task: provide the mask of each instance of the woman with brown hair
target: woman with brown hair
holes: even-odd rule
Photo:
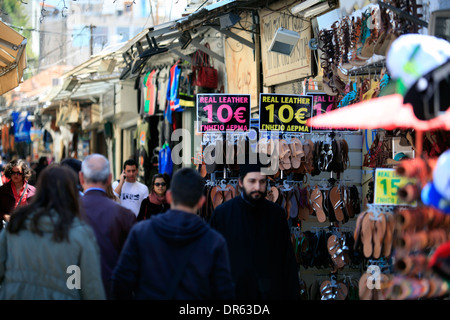
[[[153,215],[155,215],[166,211],[171,207],[167,201],[166,196],[166,192],[169,188],[170,178],[167,174],[162,174],[158,173],[153,176],[152,181],[152,187],[148,197],[143,200],[140,207],[139,213],[137,217],[137,221],[141,221],[149,218]]]
[[[48,299],[57,300],[105,299],[105,293],[101,277],[99,248],[93,230],[80,216],[79,192],[76,185],[77,177],[73,170],[64,166],[56,165],[50,165],[42,171],[38,179],[37,192],[30,204],[26,206],[19,207],[12,216],[4,231],[0,232],[0,299],[28,300],[33,299],[44,300]]]
[[[17,159],[9,162],[5,168],[5,176],[11,180],[0,187],[0,213],[1,217],[4,221],[8,222],[13,211],[19,206],[24,205],[29,203],[34,195],[36,190],[34,186],[30,185],[28,182],[32,175],[32,171],[27,165],[25,161],[21,159]],[[3,229],[3,223],[0,223],[0,229]]]

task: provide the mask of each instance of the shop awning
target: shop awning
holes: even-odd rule
[[[1,95],[17,87],[22,81],[23,71],[27,66],[26,50],[27,39],[7,25],[4,22],[0,21],[0,95]]]

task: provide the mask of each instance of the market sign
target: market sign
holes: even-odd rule
[[[336,100],[336,96],[331,96],[325,93],[319,92],[309,92],[306,94],[313,97],[312,107],[313,113],[313,117],[332,111]],[[313,131],[358,131],[358,129],[350,128],[344,128],[334,129],[326,127],[313,127]],[[312,124],[314,124],[314,119],[312,119]]]
[[[237,131],[248,131],[250,128],[250,113],[251,103],[250,95],[244,94],[197,94],[197,116],[198,132],[214,132]]]
[[[403,176],[396,173],[395,169],[377,168],[375,174],[375,183],[374,200],[374,204],[395,205],[409,205],[416,206],[418,202],[414,201],[413,203],[408,203],[401,200],[398,195],[398,190],[408,184],[416,184],[416,179]]]
[[[307,133],[311,133],[311,127],[307,126],[307,121],[311,116],[312,100],[311,96],[276,94],[262,94],[260,96],[260,120],[259,127],[260,131],[277,131],[284,132]]]

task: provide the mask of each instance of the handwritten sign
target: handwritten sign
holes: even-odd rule
[[[411,205],[415,206],[418,202],[411,203],[407,203],[401,200],[398,195],[398,189],[403,187],[409,183],[415,184],[417,180],[400,175],[395,172],[395,169],[391,169],[377,168],[375,174],[375,185],[374,202],[375,204],[398,205]]]
[[[207,132],[240,131],[248,131],[250,127],[250,95],[215,94],[197,94],[197,110],[198,132]]]
[[[311,110],[312,100],[311,96],[290,95],[278,94],[260,94],[260,124],[259,129],[262,131],[279,131],[286,132],[309,133],[312,129],[305,124],[311,116]]]

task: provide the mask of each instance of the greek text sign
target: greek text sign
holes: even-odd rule
[[[406,176],[398,175],[395,171],[395,169],[385,169],[377,168],[375,174],[375,183],[374,204],[399,205],[411,205],[415,206],[417,203],[416,201],[411,204],[404,202],[399,198],[398,193],[399,188],[402,188],[409,183],[415,184],[416,183],[415,179],[404,177]]]
[[[198,132],[209,132],[232,131],[248,131],[250,127],[250,95],[215,94],[197,94],[197,108]]]
[[[311,129],[310,127],[306,125],[307,121],[311,116],[312,97],[310,96],[275,94],[260,94],[260,122],[259,129],[262,131],[276,131],[285,132],[310,133]]]

